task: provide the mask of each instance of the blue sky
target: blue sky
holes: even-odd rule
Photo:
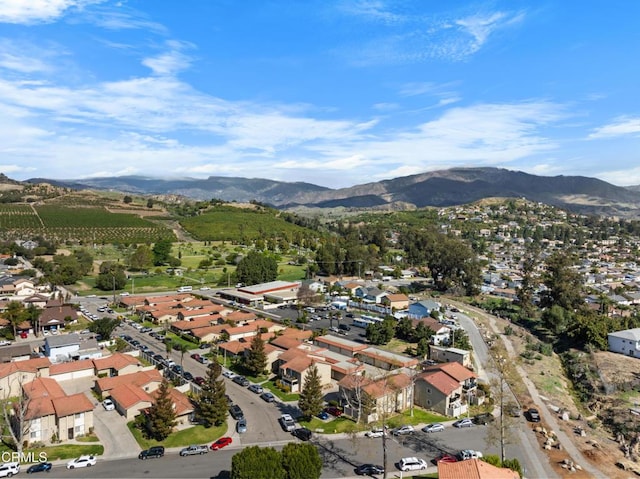
[[[387,1],[377,0],[0,0],[0,171],[15,179],[42,177],[62,179],[135,174],[163,177],[241,176],[308,182],[335,188],[452,167],[494,166],[543,175],[585,175],[622,185],[640,184],[640,81],[637,54],[640,50],[640,2],[624,0]]]

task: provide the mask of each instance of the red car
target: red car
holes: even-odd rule
[[[28,333],[25,331],[21,331],[20,333],[20,337],[23,339],[27,339],[28,337]]]
[[[193,381],[198,385],[201,386],[205,383],[205,379],[202,377],[199,376],[195,377]]]
[[[325,411],[335,417],[340,417],[343,413],[343,411],[336,407],[332,406],[325,408]]]
[[[439,454],[441,455],[436,456],[435,460],[434,458],[434,463],[442,462],[449,463],[458,462],[457,458],[454,456],[450,454],[444,453]]]
[[[210,445],[210,449],[213,450],[217,450],[227,446],[232,443],[232,438],[230,437],[222,437]]]

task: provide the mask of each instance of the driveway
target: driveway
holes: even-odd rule
[[[107,411],[99,404],[94,411],[94,429],[101,442],[104,447],[104,459],[111,459],[130,458],[136,455],[141,449],[129,430],[127,426],[126,419],[115,410]]]
[[[82,392],[88,397],[95,406],[94,413],[94,431],[104,448],[103,459],[111,459],[130,458],[138,453],[141,449],[127,427],[125,418],[119,414],[116,410],[106,411],[99,401],[91,394],[90,390],[94,383],[94,377],[64,381],[60,381],[60,385],[66,393],[70,395]]]

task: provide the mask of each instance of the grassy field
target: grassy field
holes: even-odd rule
[[[104,448],[102,445],[92,444],[83,445],[75,444],[62,444],[64,445],[52,446],[36,449],[29,449],[29,452],[34,451],[37,458],[39,453],[45,453],[48,461],[76,458],[82,455],[100,455],[104,453]]]
[[[173,447],[185,447],[194,444],[206,444],[214,441],[228,432],[226,423],[218,427],[205,428],[204,426],[198,425],[172,433],[168,438],[161,442],[153,439],[148,439],[144,438],[141,431],[134,426],[134,422],[130,421],[127,425],[132,434],[140,446],[144,449],[154,446],[161,445],[168,448]]]

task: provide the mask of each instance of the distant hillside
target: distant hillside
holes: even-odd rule
[[[407,207],[448,206],[471,203],[488,197],[520,197],[586,214],[640,218],[640,192],[630,188],[618,187],[597,179],[579,176],[564,176],[546,177],[498,168],[453,168],[371,183],[336,190],[302,182],[282,182],[273,180],[226,177],[163,179],[134,176],[59,181],[35,179],[28,182],[45,182],[69,188],[88,188],[119,191],[140,194],[169,195],[180,195],[194,199],[217,199],[242,202],[254,200],[281,208],[301,206],[324,208],[344,207],[355,208]]]

